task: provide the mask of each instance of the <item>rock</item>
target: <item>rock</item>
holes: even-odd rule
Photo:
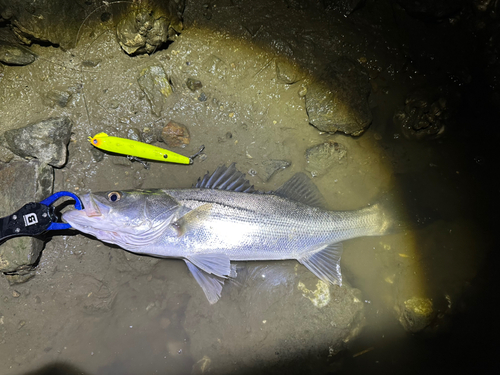
[[[0,190],[2,193],[0,196],[0,217],[7,216],[18,210],[27,203],[40,201],[51,195],[53,183],[53,168],[36,160],[28,161],[20,160],[18,161],[13,161],[8,164],[0,163]],[[42,240],[31,237],[19,237],[9,239],[0,245],[0,272],[11,273],[11,282],[25,280],[31,277],[30,271],[33,263],[35,263],[39,256],[44,244]]]
[[[158,132],[149,127],[144,127],[140,135],[141,141],[145,143],[151,144],[154,142],[158,141],[159,138],[157,132],[158,134]]]
[[[305,169],[314,177],[322,175],[328,172],[331,167],[336,164],[341,164],[345,161],[347,150],[345,146],[337,142],[330,141],[312,147],[306,150],[306,154],[307,164]]]
[[[301,79],[301,74],[298,67],[293,63],[287,60],[281,59],[276,61],[276,75],[278,80],[282,83],[288,84],[292,84],[296,82]]]
[[[127,138],[136,141],[142,141],[141,134],[140,130],[136,128],[131,128],[127,130]]]
[[[3,134],[0,134],[0,162],[5,163],[7,163],[11,161],[15,156],[16,155],[5,146],[7,146],[5,138]]]
[[[138,80],[139,85],[145,94],[151,106],[151,111],[159,117],[166,104],[166,99],[171,95],[173,91],[168,78],[165,72],[161,66],[153,66],[143,69]]]
[[[0,9],[3,9],[3,13],[8,13],[11,27],[16,35],[23,43],[30,44],[34,42],[48,43],[62,47],[67,50],[74,47],[79,27],[87,15],[93,10],[94,6],[93,2],[83,2],[83,3],[61,0],[40,0],[36,1],[26,0],[20,0],[13,2],[0,0]]]
[[[186,84],[189,89],[194,92],[195,91],[203,86],[201,81],[192,78],[188,78],[186,82]]]
[[[99,162],[103,160],[104,158],[104,152],[98,148],[91,145],[90,146],[90,151],[92,155],[92,158],[97,162]]]
[[[179,28],[180,23],[176,13],[170,14],[158,8],[153,9],[142,7],[138,7],[127,14],[117,25],[117,35],[119,43],[123,50],[129,55],[145,53],[151,54],[164,44],[168,39],[172,40],[177,31],[174,28]]]
[[[363,71],[358,63],[345,57],[341,57],[332,63],[322,77],[308,86],[306,97],[306,108],[309,118],[309,123],[321,131],[333,133],[340,131],[350,135],[359,136],[369,126],[372,120],[371,112],[367,100],[371,90],[368,75]]]
[[[67,146],[69,142],[71,134],[72,122],[67,118],[53,118],[39,122],[40,123],[31,124],[19,129],[8,130],[4,134],[8,148],[14,153],[24,158],[37,158],[44,164],[48,164],[58,168],[63,166],[66,162],[67,158]]]
[[[412,140],[435,139],[442,135],[451,121],[452,113],[450,102],[453,101],[441,92],[433,89],[418,89],[409,94],[405,101],[405,105],[398,108],[393,117],[393,121],[396,126],[401,128],[403,135],[408,139]]]
[[[190,143],[190,134],[188,129],[185,125],[171,121],[163,128],[161,135],[161,139],[166,143],[168,147],[183,147]]]
[[[395,307],[399,314],[399,320],[403,326],[408,332],[415,333],[423,330],[432,323],[436,316],[436,312],[433,307],[432,301],[428,298],[414,297],[404,301],[402,305]]]
[[[238,284],[225,283],[221,298],[217,304],[210,306],[210,313],[201,313],[209,306],[201,290],[194,294],[197,285],[193,284],[193,296],[189,301],[185,313],[184,326],[190,337],[209,337],[213,338],[210,344],[195,340],[191,341],[190,352],[195,362],[201,362],[207,373],[288,373],[289,366],[294,366],[293,374],[310,373],[305,367],[311,365],[311,356],[323,361],[344,349],[349,341],[357,335],[363,325],[364,308],[359,291],[346,285],[341,286],[325,284],[300,265],[294,272],[294,264],[277,262],[271,265],[247,265],[238,270]],[[235,345],[234,337],[238,337],[242,345]],[[212,357],[213,361],[201,361]]]
[[[21,46],[6,42],[0,40],[0,62],[9,65],[19,65],[21,66],[30,64],[35,61],[37,56],[27,48]]]
[[[45,94],[45,95],[43,99],[42,99],[44,104],[48,106],[53,108],[57,105],[62,108],[65,108],[69,102],[73,94],[67,91],[57,90],[52,90]]]
[[[277,172],[285,169],[291,165],[291,162],[284,160],[266,160],[262,162],[262,167],[259,171],[258,175],[262,178],[262,180],[266,182]]]

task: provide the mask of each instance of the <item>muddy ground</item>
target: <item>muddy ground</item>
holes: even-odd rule
[[[463,94],[470,75],[456,62],[464,56],[456,39],[446,45],[455,53],[453,61],[437,59],[439,48],[428,42],[431,53],[420,53],[426,44],[415,41],[416,30],[426,30],[425,37],[448,35],[451,22],[429,24],[413,18],[393,2],[369,2],[348,16],[340,9],[322,2],[205,2],[186,1],[182,31],[172,42],[149,55],[128,56],[115,37],[119,14],[111,4],[94,13],[81,27],[76,47],[67,50],[37,43],[29,48],[40,57],[30,66],[4,66],[0,86],[0,128],[2,132],[52,117],[68,116],[73,123],[67,165],[55,171],[54,191],[67,190],[80,194],[88,191],[187,187],[219,165],[235,162],[259,190],[274,190],[297,172],[308,172],[307,149],[326,142],[342,144],[346,153],[313,180],[334,210],[363,208],[388,192],[399,198],[394,210],[410,209],[412,215],[432,216],[425,226],[388,236],[356,239],[345,243],[342,267],[346,286],[321,286],[313,275],[295,262],[238,264],[240,277],[225,286],[220,301],[212,307],[182,261],[137,256],[80,234],[54,235],[47,243],[36,267],[36,277],[25,283],[10,286],[5,278],[0,278],[0,374],[26,374],[49,365],[69,373],[107,374],[269,372],[335,372],[343,368],[361,371],[362,367],[405,368],[433,355],[420,337],[411,337],[408,319],[426,306],[432,313],[423,337],[454,331],[453,317],[472,303],[466,297],[473,291],[491,240],[481,218],[482,197],[477,194],[483,181],[485,153],[475,142],[482,133],[469,122],[477,108],[467,105],[468,116],[461,116],[460,105],[455,110],[459,119],[449,123],[441,136],[407,140],[392,115],[414,88],[446,86]],[[322,77],[325,65],[343,55],[358,62],[370,77],[371,93],[367,101],[373,117],[371,125],[360,137],[324,133],[310,125],[303,93]],[[117,136],[157,134],[169,120],[187,125],[191,143],[171,150],[189,156],[205,145],[205,155],[190,166],[151,162],[149,170],[120,156],[96,154],[87,138],[101,131]],[[157,114],[138,83],[139,74],[151,66],[162,67],[174,90]],[[265,161],[284,160],[291,164],[266,181]],[[65,107],[46,101],[54,91],[72,94]],[[200,80],[203,86],[193,91],[185,84],[189,78]],[[326,306],[318,306],[317,295],[330,298]],[[288,81],[279,75],[279,67],[292,77]]]

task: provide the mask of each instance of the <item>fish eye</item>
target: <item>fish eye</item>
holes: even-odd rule
[[[120,200],[122,196],[123,195],[119,192],[115,191],[108,193],[107,197],[110,202],[116,202]]]

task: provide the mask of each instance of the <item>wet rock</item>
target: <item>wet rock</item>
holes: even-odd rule
[[[399,314],[399,320],[403,326],[408,332],[415,333],[423,330],[432,323],[436,316],[436,312],[433,307],[432,301],[428,298],[414,297],[404,301],[402,305],[395,307]]]
[[[164,10],[139,7],[133,10],[124,17],[117,25],[117,35],[119,43],[123,50],[129,55],[145,53],[151,54],[164,44],[168,39],[172,40],[176,32],[175,28],[180,29],[180,23],[176,13],[170,14]]]
[[[289,61],[280,59],[276,61],[276,75],[278,80],[282,83],[288,84],[292,84],[296,82],[301,79],[301,74],[297,65]]]
[[[199,101],[201,102],[205,102],[207,99],[207,97],[205,93],[203,92],[201,92],[198,98]]]
[[[114,155],[110,155],[111,161],[113,164],[113,165],[129,167],[132,165],[132,161],[128,158],[125,156]]]
[[[393,117],[393,121],[396,126],[400,128],[404,136],[408,139],[414,140],[433,139],[437,138],[444,133],[446,127],[451,122],[452,112],[452,106],[450,103],[454,101],[444,94],[435,90],[419,89],[408,95],[405,101],[405,105],[397,109]]]
[[[188,78],[186,82],[187,87],[193,92],[200,88],[202,88],[202,84],[201,81],[192,78]]]
[[[0,205],[0,217],[4,217],[18,210],[27,203],[40,201],[51,195],[53,183],[53,172],[52,167],[42,164],[36,160],[26,161],[20,160],[18,161],[12,161],[8,164],[0,163]],[[31,237],[18,237],[9,239],[0,245],[0,272],[9,273],[9,278],[12,283],[25,281],[33,276],[31,273],[32,264],[35,263],[39,256],[44,244],[42,240]]]
[[[15,156],[16,155],[6,147],[6,142],[5,138],[3,134],[0,134],[0,162],[5,163],[7,163],[11,161]]]
[[[72,93],[67,91],[57,90],[52,90],[46,94],[45,95],[43,99],[44,104],[53,108],[57,105],[62,108],[65,108],[69,102],[72,96]]]
[[[97,162],[99,162],[103,160],[104,156],[104,152],[98,148],[91,145],[90,151],[92,155],[92,158]]]
[[[357,62],[347,58],[341,57],[334,61],[320,79],[308,86],[306,97],[306,108],[310,123],[321,131],[333,133],[340,131],[350,135],[359,136],[371,124],[372,116],[368,103],[368,99],[371,89],[368,76]]]
[[[26,0],[19,0],[14,2],[7,2],[6,6],[0,0],[0,8],[3,8],[3,13],[8,13],[11,27],[14,32],[23,43],[30,44],[33,42],[42,42],[60,46],[66,49],[69,49],[74,47],[79,27],[84,19],[92,10],[94,6],[92,2],[81,3],[77,2],[60,0],[40,0],[36,1]]]
[[[40,123],[31,124],[19,129],[8,130],[4,134],[7,146],[13,153],[24,158],[37,158],[42,162],[59,168],[65,164],[67,159],[67,146],[69,142],[71,134],[72,123],[69,118],[53,118],[39,122]]]
[[[146,127],[145,127],[140,134],[140,137],[142,142],[150,144],[157,141],[159,138],[157,132],[155,132],[152,128]]]
[[[262,179],[262,180],[266,182],[270,180],[273,175],[279,171],[288,168],[291,164],[291,162],[284,160],[266,160],[262,162],[262,168],[259,169],[259,173],[258,174]]]
[[[328,171],[332,166],[345,163],[347,152],[346,147],[340,143],[332,141],[330,141],[312,147],[306,150],[306,156],[307,164],[305,169],[314,177],[320,176],[328,172]]]
[[[168,78],[165,72],[161,66],[152,66],[147,68],[143,69],[138,80],[139,85],[145,94],[151,106],[151,110],[155,115],[160,116],[162,111],[166,105],[166,99],[171,95],[173,91]]]
[[[193,286],[193,296],[189,301],[185,317],[184,326],[189,335],[214,338],[211,345],[194,340],[191,344],[191,354],[195,362],[201,362],[205,368],[205,373],[261,373],[265,366],[265,373],[283,373],[283,367],[292,361],[298,365],[306,361],[310,367],[311,352],[316,354],[326,351],[323,361],[327,355],[334,355],[346,347],[346,343],[356,336],[363,325],[364,308],[359,291],[346,285],[341,287],[322,283],[312,274],[300,266],[294,270],[294,264],[290,262],[270,265],[247,265],[238,271],[237,283],[225,283],[221,299],[214,305],[210,306],[211,310],[209,314],[199,314],[208,306],[202,291],[196,293]],[[292,373],[309,373],[304,367]],[[203,358],[217,358],[217,361],[202,361]],[[235,345],[235,336],[244,345]],[[311,295],[319,297],[319,304]],[[307,342],[307,350],[303,349]]]
[[[9,65],[19,65],[21,66],[30,64],[35,61],[37,56],[27,48],[0,40],[0,62]]]
[[[185,125],[171,121],[163,128],[161,135],[161,139],[170,147],[183,147],[190,143],[190,134],[188,129]]]
[[[127,138],[136,141],[142,141],[141,136],[141,132],[136,128],[131,128],[127,130]]]

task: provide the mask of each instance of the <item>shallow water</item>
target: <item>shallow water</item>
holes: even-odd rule
[[[2,131],[46,117],[68,115],[74,123],[68,165],[56,171],[54,191],[69,190],[77,193],[120,189],[189,187],[208,170],[213,171],[218,165],[236,162],[258,189],[273,190],[306,166],[306,149],[329,140],[345,145],[347,156],[323,175],[313,179],[333,210],[349,210],[367,206],[389,192],[394,198],[393,209],[425,223],[417,228],[409,227],[394,235],[356,239],[346,242],[341,263],[346,287],[329,287],[330,303],[319,308],[307,297],[322,290],[314,276],[296,262],[262,263],[241,263],[237,280],[225,285],[221,300],[211,307],[182,261],[137,256],[83,235],[54,236],[46,246],[38,264],[36,277],[27,283],[11,286],[2,278],[0,294],[1,374],[24,374],[47,365],[90,374],[277,372],[385,372],[397,369],[409,372],[450,365],[458,338],[466,340],[459,353],[467,364],[488,356],[486,344],[483,351],[471,348],[486,341],[462,327],[464,323],[484,329],[482,302],[485,296],[484,267],[487,250],[492,247],[485,197],[489,191],[484,189],[493,160],[472,128],[478,108],[471,105],[459,109],[463,115],[439,140],[407,141],[392,121],[393,112],[414,85],[429,80],[428,75],[403,69],[405,63],[397,46],[403,36],[390,34],[391,28],[379,30],[383,39],[365,32],[372,8],[366,7],[346,20],[339,16],[336,23],[312,9],[293,24],[302,33],[294,56],[300,67],[301,80],[288,86],[276,80],[277,55],[265,46],[275,40],[294,40],[280,24],[267,27],[262,39],[247,38],[237,25],[249,16],[222,3],[211,20],[200,21],[196,2],[189,2],[185,16],[186,28],[174,43],[150,56],[129,57],[120,50],[110,24],[89,21],[75,50],[68,51],[35,45],[31,48],[42,57],[34,65],[7,68],[2,81]],[[159,123],[136,82],[137,73],[149,65],[161,65],[172,79],[175,99],[159,120],[174,120],[187,125],[191,133],[191,144],[175,151],[190,156],[204,143],[207,159],[188,166],[153,163],[148,171],[139,163],[128,163],[118,156],[107,155],[99,163],[93,159],[87,137],[101,131],[125,137],[129,128],[154,129]],[[325,50],[363,60],[372,74],[372,125],[361,137],[321,134],[309,124],[300,90],[315,78],[315,74],[330,56]],[[406,300],[430,301],[436,317],[423,334],[411,335],[399,320]],[[39,99],[49,90],[73,88],[73,98],[67,108],[48,107]],[[263,160],[284,159],[292,164],[266,182],[261,179]],[[183,84],[192,75],[201,80],[208,100],[203,102]],[[331,335],[337,335],[343,321],[349,329],[342,347],[331,347]],[[81,68],[81,61],[98,61],[97,66]],[[331,38],[320,39],[325,24]],[[263,4],[259,20],[269,10]],[[490,120],[483,111],[480,120]]]

